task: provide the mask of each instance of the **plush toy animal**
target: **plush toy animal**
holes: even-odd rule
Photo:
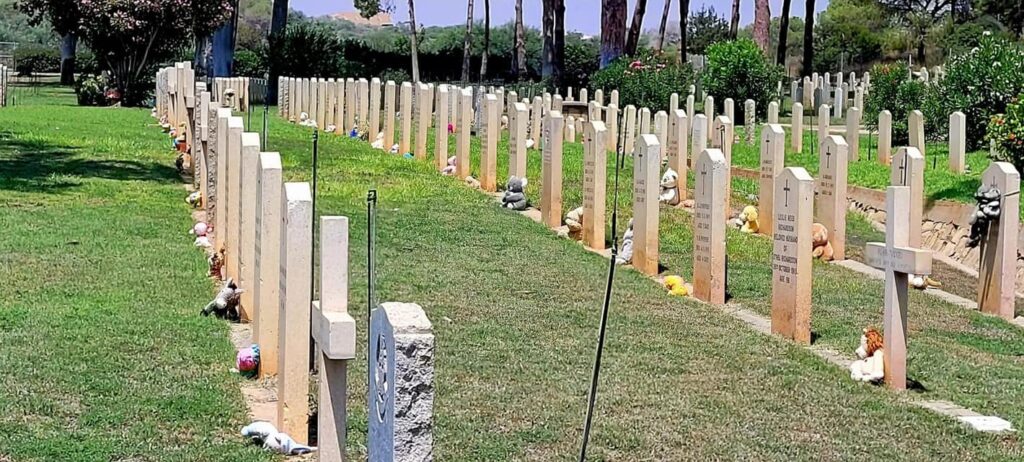
[[[823,225],[819,223],[814,223],[812,226],[812,246],[813,244],[812,256],[820,259],[823,261],[832,261],[834,256],[834,250],[828,239],[828,229]]]
[[[633,255],[633,238],[634,234],[633,229],[633,219],[630,219],[627,229],[624,233],[622,242],[616,258],[616,264],[621,265],[630,263]]]
[[[253,344],[249,347],[240,349],[237,354],[236,359],[236,369],[243,375],[247,377],[254,377],[258,371],[260,362],[260,350],[258,344]]]
[[[526,140],[525,145],[526,149],[531,149],[535,146],[535,142],[532,138]]]
[[[208,236],[209,227],[205,222],[200,222],[195,224],[190,233],[196,236],[194,243],[195,247],[209,248],[213,246]]]
[[[659,201],[673,206],[678,205],[680,201],[680,197],[678,185],[678,173],[669,167],[661,178],[661,192],[659,196]]]
[[[933,279],[928,276],[918,275],[910,275],[909,284],[912,287],[918,290],[925,290],[930,287],[934,287],[937,288],[942,286],[942,283]]]
[[[677,296],[686,296],[690,294],[684,280],[680,276],[672,275],[665,278],[663,283],[665,288],[668,290],[670,295]]]
[[[873,382],[879,382],[884,378],[883,339],[882,335],[874,328],[866,328],[861,338],[860,347],[856,350],[856,354],[859,360],[855,361],[850,365],[851,377],[854,381]]]
[[[583,207],[578,207],[568,212],[565,218],[565,222],[568,229],[568,237],[577,240],[582,239],[583,225]]]
[[[400,144],[396,143],[395,144],[394,143],[389,151],[389,153],[394,154],[398,154],[399,150],[399,145]]]
[[[471,176],[466,176],[465,181],[466,185],[472,188],[478,189],[482,186],[479,180],[477,180]]]
[[[502,207],[519,211],[526,210],[528,203],[524,190],[528,183],[526,178],[520,178],[512,175],[507,182],[506,189],[502,198]]]
[[[371,145],[372,148],[384,150],[384,134],[383,132],[379,132],[375,140]]]
[[[222,271],[225,261],[225,250],[221,248],[221,250],[210,255],[208,259],[209,267],[208,276],[220,279],[222,278]]]
[[[757,233],[759,229],[758,215],[757,210],[754,206],[748,205],[743,210],[739,217],[742,222],[740,230],[744,233]]]
[[[283,455],[301,455],[316,451],[318,448],[299,444],[286,434],[278,431],[274,425],[268,422],[262,421],[257,421],[246,426],[241,429],[242,436],[249,439],[255,444],[259,444],[265,449],[270,450]]]
[[[445,176],[449,176],[454,175],[456,168],[456,156],[450,156],[447,161],[447,166],[441,170],[441,174]]]
[[[503,115],[502,117],[501,115],[501,120],[500,125],[501,123],[501,129],[503,130],[508,128],[509,120],[508,116]]]
[[[204,317],[214,313],[218,318],[222,318],[234,321],[239,320],[238,308],[240,297],[244,290],[238,288],[233,279],[229,278],[213,300],[205,306],[201,313]]]
[[[203,203],[202,196],[200,191],[194,191],[186,197],[185,202],[194,208],[201,208]]]

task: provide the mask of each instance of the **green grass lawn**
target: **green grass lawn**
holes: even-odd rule
[[[204,275],[207,263],[186,234],[191,222],[181,180],[174,169],[169,140],[150,124],[149,110],[83,108],[73,107],[74,95],[63,90],[43,88],[35,103],[0,109],[0,349],[0,460],[21,461],[198,460],[239,461],[271,460],[260,449],[245,446],[236,433],[247,417],[237,380],[229,371],[234,357],[225,323],[197,314],[214,290]]]
[[[149,125],[148,111],[29,106],[0,110],[0,221],[6,232],[0,238],[4,291],[0,296],[0,452],[14,460],[258,460],[259,450],[243,447],[234,433],[244,417],[225,324],[196,314],[212,294],[203,259],[185,234],[190,222],[166,137]],[[499,208],[492,198],[436,173],[433,164],[389,155],[354,140],[321,136],[319,214],[351,216],[351,310],[365,336],[365,194],[378,188],[378,292],[380,300],[419,302],[434,324],[436,339],[435,453],[439,460],[566,460],[577,453],[608,262],[518,214]],[[850,381],[847,373],[789,342],[759,334],[713,307],[668,296],[654,281],[627,269],[617,275],[591,452],[594,460],[670,460],[747,459],[1018,460],[1024,453],[1017,435],[983,435],[907,402],[908,395]],[[928,388],[923,397],[946,399],[1023,424],[1024,333],[1002,321],[960,310],[915,293],[911,309],[910,376]],[[833,266],[815,265],[814,328],[820,343],[852,355],[861,327],[881,321],[881,283]],[[733,302],[766,314],[770,297],[769,240],[729,232],[729,291]],[[662,263],[669,272],[690,276],[692,241],[688,213],[663,208],[661,224]],[[269,149],[282,152],[288,181],[310,179],[309,130],[271,118]],[[356,460],[366,457],[365,347],[360,346],[350,376],[349,451]],[[565,147],[565,208],[580,204],[581,147]],[[627,159],[621,191],[622,227],[629,216],[631,166]],[[530,151],[531,200],[536,201],[540,152]],[[507,149],[503,142],[499,155],[499,178],[507,173]]]
[[[577,450],[607,261],[555,235],[537,223],[497,207],[493,199],[436,173],[433,160],[414,161],[372,150],[366,143],[327,135],[321,138],[319,213],[352,215],[353,311],[365,327],[365,191],[371,187],[380,190],[379,255],[380,299],[421,303],[435,324],[437,338],[437,452],[443,460],[516,459],[565,460]],[[657,284],[634,271],[623,271],[616,280],[607,354],[592,455],[602,459],[727,459],[752,458],[841,459],[872,457],[900,460],[967,458],[1012,459],[1024,454],[1018,437],[982,435],[906,403],[905,395],[849,382],[848,373],[787,342],[758,334],[714,308],[691,301],[669,298]],[[915,292],[911,312],[911,375],[928,390],[914,397],[950,400],[1015,421],[1024,421],[1024,392],[1006,381],[1011,377],[1024,378],[1024,332],[1004,322],[955,308]],[[814,329],[820,343],[852,356],[863,326],[881,324],[882,284],[840,267],[815,264]],[[729,232],[731,300],[765,315],[770,310],[769,240]],[[690,276],[692,244],[690,216],[679,209],[661,209],[661,261],[668,272]],[[287,177],[302,181],[310,178],[309,131],[274,118],[271,122],[271,148],[284,153]],[[564,163],[565,209],[581,203],[582,146],[566,145]],[[366,418],[363,380],[352,380],[350,449],[362,454]],[[630,216],[631,164],[627,159],[621,192],[622,227]],[[540,169],[539,151],[529,151],[530,199],[536,204]],[[507,145],[503,139],[498,153],[498,177],[507,175]],[[473,139],[473,175],[479,176],[478,140]],[[354,377],[365,375],[364,356],[354,362]]]

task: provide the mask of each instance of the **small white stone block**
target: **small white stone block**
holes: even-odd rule
[[[997,433],[999,432],[1005,432],[1014,431],[1011,423],[1001,418],[993,416],[962,416],[957,419],[976,430],[976,431]]]

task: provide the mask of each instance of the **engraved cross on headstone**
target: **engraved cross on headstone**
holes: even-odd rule
[[[789,180],[787,179],[785,183],[785,187],[783,189],[785,192],[784,197],[785,195],[785,201],[784,205],[787,207],[789,206],[788,199],[790,190],[792,189],[789,187]]]

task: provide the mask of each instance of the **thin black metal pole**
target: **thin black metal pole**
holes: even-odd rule
[[[311,243],[311,254],[315,255],[316,248],[317,222],[316,204],[318,184],[318,142],[319,134],[318,130],[314,127],[312,138],[312,198],[311,206],[312,210],[311,223],[312,238]],[[316,263],[318,258],[311,258],[310,279],[310,295],[311,299],[316,299],[315,291],[316,287]],[[319,361],[317,361],[315,343],[311,336],[310,341],[310,370],[317,371],[319,366]],[[312,315],[312,305],[310,308]]]
[[[367,192],[367,302],[366,320],[367,324],[366,330],[367,332],[367,383],[373,379],[373,369],[371,366],[370,354],[371,348],[370,323],[372,311],[376,304],[376,299],[375,284],[376,280],[375,273],[375,229],[377,197],[377,191],[372,189]]]
[[[606,284],[598,341],[588,400],[588,404],[579,459],[580,462],[585,461],[596,401],[603,350],[606,337],[607,323],[610,306],[618,250],[617,231],[619,174],[625,159],[625,148],[624,144],[621,150],[617,150],[616,154],[612,224],[612,242],[608,276]],[[623,124],[622,133],[625,134],[625,124]]]
[[[268,144],[267,138],[268,134],[269,97],[269,75],[267,74],[265,79],[266,83],[264,86],[263,105],[262,135],[261,139],[263,143],[262,150],[265,151]]]

